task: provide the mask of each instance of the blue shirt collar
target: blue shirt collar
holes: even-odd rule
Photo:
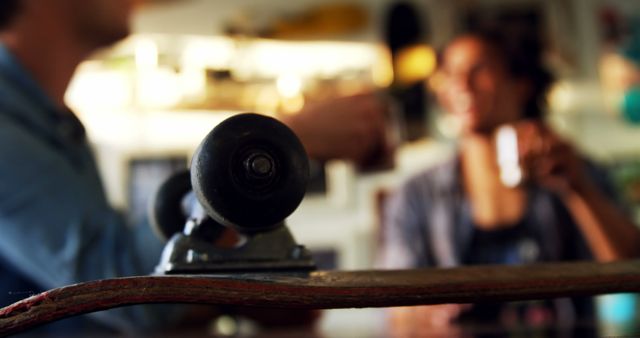
[[[0,74],[8,78],[15,84],[16,88],[22,92],[38,105],[42,107],[44,111],[55,112],[60,109],[56,106],[53,101],[45,92],[39,84],[35,80],[29,72],[13,54],[7,47],[6,45],[0,42]]]
[[[6,46],[0,43],[0,114],[11,116],[38,134],[49,137],[57,142],[72,142],[83,141],[85,136],[84,128],[76,116],[65,107],[58,107],[50,97],[46,94],[44,90]]]

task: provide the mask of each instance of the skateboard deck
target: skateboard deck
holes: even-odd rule
[[[589,262],[540,264],[525,266],[482,266],[441,269],[346,271],[317,271],[306,274],[245,273],[220,275],[174,275],[129,277],[92,281],[49,290],[0,309],[0,335],[4,336],[67,317],[127,305],[153,303],[191,303],[221,305],[236,305],[275,308],[323,309],[404,306],[452,303],[473,303],[487,301],[505,301],[528,300],[625,292],[640,292],[640,260],[610,263],[595,263]]]

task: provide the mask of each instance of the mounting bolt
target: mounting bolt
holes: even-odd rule
[[[253,154],[252,154],[245,160],[244,164],[245,168],[250,175],[256,178],[265,178],[270,176],[273,174],[275,167],[275,163],[273,159],[269,154],[262,152],[258,152]]]
[[[273,168],[273,164],[272,163],[267,157],[263,156],[257,156],[252,160],[251,164],[251,168],[253,173],[257,175],[263,176],[269,174]]]

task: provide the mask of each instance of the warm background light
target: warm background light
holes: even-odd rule
[[[430,46],[424,45],[416,45],[402,49],[398,54],[395,61],[395,79],[399,84],[407,85],[426,80],[436,70],[436,53]]]

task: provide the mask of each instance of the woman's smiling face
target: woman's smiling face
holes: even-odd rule
[[[509,74],[505,61],[497,52],[494,47],[481,39],[472,35],[467,35],[458,38],[451,42],[444,51],[440,71],[444,81],[437,94],[440,102],[447,111],[455,116],[461,123],[463,133],[486,133],[492,131],[501,124],[516,121],[522,117],[525,96],[522,85],[524,81],[516,79]]]

